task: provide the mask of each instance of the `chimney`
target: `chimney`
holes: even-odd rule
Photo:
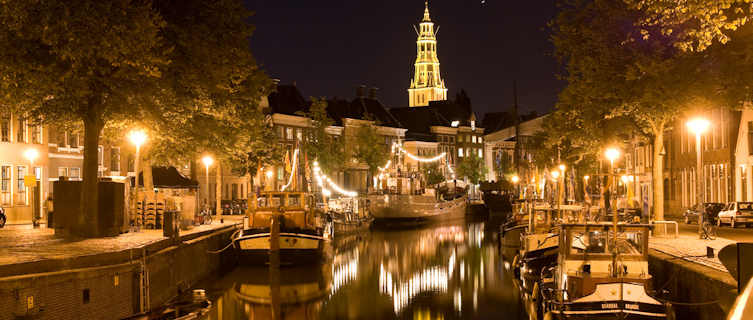
[[[368,93],[368,98],[376,100],[377,98],[377,94],[378,88],[374,87],[370,87]]]
[[[356,92],[356,98],[364,98],[365,96],[366,87],[365,85],[361,85],[357,87]]]

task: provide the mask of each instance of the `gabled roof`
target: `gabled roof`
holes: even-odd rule
[[[460,126],[470,126],[470,121],[476,119],[476,117],[470,105],[463,104],[450,100],[446,100],[442,101],[431,101],[428,107],[434,109],[448,121],[451,123],[458,120]]]
[[[275,91],[271,93],[268,97],[270,109],[270,113],[276,113],[292,115],[296,115],[297,112],[303,112],[307,111],[310,104],[310,102],[306,100],[295,85],[278,85]]]
[[[448,127],[450,126],[450,122],[437,112],[436,108],[430,107],[404,107],[400,108],[393,108],[389,110],[408,131],[406,134],[406,139],[411,139],[425,141],[435,141],[434,135],[430,132],[430,127],[435,126],[443,126]]]
[[[348,118],[357,119],[365,119],[367,115],[368,115],[377,121],[378,125],[399,128],[403,128],[402,124],[395,118],[379,100],[368,98],[360,97],[355,99],[351,102],[348,114]]]

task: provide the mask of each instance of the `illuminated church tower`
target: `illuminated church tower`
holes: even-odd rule
[[[415,62],[414,77],[408,90],[409,94],[409,107],[428,106],[430,101],[447,100],[447,89],[443,80],[440,75],[439,61],[437,55],[437,47],[436,34],[434,28],[434,23],[431,21],[427,1],[425,5],[424,17],[420,24],[420,29],[416,31],[418,36],[417,43],[417,57]]]

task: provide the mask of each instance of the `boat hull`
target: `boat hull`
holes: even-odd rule
[[[559,301],[554,297],[546,297],[546,290],[542,290],[542,294],[545,298],[544,311],[552,314],[554,319],[667,319],[667,307],[657,300],[647,295],[643,285],[634,283],[604,283],[597,286],[595,292],[586,296],[570,301]],[[619,298],[619,291],[622,291],[622,299]]]
[[[318,235],[302,233],[285,232],[281,232],[279,236],[279,251],[280,263],[287,264],[313,263],[321,260],[323,246],[325,241],[323,237]],[[260,232],[262,233],[243,234],[233,240],[236,250],[241,261],[248,264],[257,264],[269,262],[269,257],[273,252],[271,249],[271,234],[268,232]]]
[[[365,219],[357,221],[346,222],[340,221],[333,221],[334,235],[344,235],[348,234],[361,232],[369,229],[374,219],[375,218],[368,218],[370,219]]]
[[[426,220],[464,217],[467,203],[465,196],[449,201],[437,201],[435,197],[431,196],[415,195],[373,195],[368,197],[371,204],[370,211],[376,220]]]

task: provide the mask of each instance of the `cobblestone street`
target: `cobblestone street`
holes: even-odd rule
[[[115,252],[142,247],[165,239],[162,230],[151,230],[143,229],[138,232],[130,232],[114,237],[87,239],[70,239],[55,237],[53,229],[42,227],[35,229],[28,225],[16,225],[0,229],[0,241],[3,245],[0,249],[0,266],[38,261],[50,259],[61,259]],[[216,223],[197,226],[189,230],[181,230],[181,236],[185,236],[214,229],[218,229],[240,223],[240,216],[224,216],[224,224]]]

